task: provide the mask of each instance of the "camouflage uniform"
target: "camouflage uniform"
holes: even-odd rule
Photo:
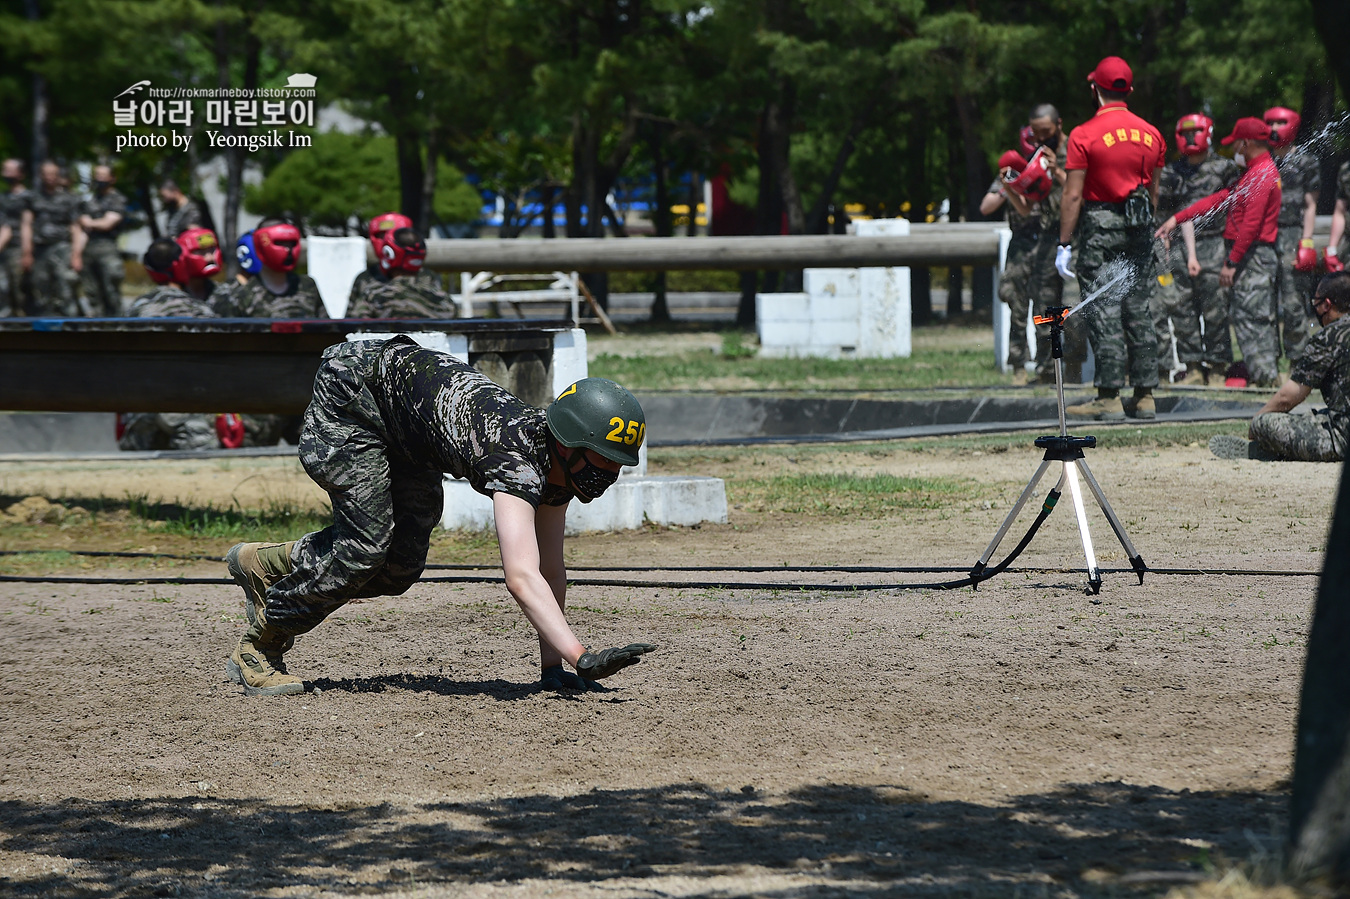
[[[290,272],[287,276],[287,289],[282,295],[274,294],[262,281],[258,274],[250,275],[242,285],[237,280],[226,282],[217,292],[212,304],[220,317],[274,318],[279,319],[325,319],[329,317],[322,302],[318,289],[311,277]]]
[[[1082,296],[1087,297],[1091,292],[1117,275],[1122,269],[1126,271],[1125,287],[1111,290],[1084,309],[1096,366],[1094,384],[1100,388],[1122,388],[1128,383],[1135,387],[1151,388],[1159,384],[1157,346],[1149,302],[1150,286],[1153,282],[1152,229],[1149,225],[1127,226],[1124,214],[1113,204],[1085,203],[1073,243],[1077,248],[1076,273]]]
[[[1277,382],[1279,352],[1273,291],[1280,264],[1275,249],[1270,244],[1253,243],[1236,270],[1231,296],[1231,321],[1253,384],[1259,386],[1272,386]],[[1233,243],[1225,240],[1225,261]]]
[[[350,599],[403,593],[422,575],[431,532],[443,515],[443,472],[468,480],[474,490],[488,497],[501,490],[534,504],[564,505],[571,497],[569,490],[545,483],[550,464],[544,411],[525,404],[455,357],[417,347],[408,337],[396,337],[386,342],[361,341],[330,346],[316,376],[313,400],[305,412],[299,456],[308,474],[331,495],[334,525],[298,540],[291,552],[293,571],[268,588],[264,617],[269,626],[288,636],[305,633]]]
[[[126,451],[218,449],[220,445],[215,429],[215,416],[198,413],[137,413],[122,413],[120,422],[124,430],[118,440],[119,448]],[[129,317],[176,317],[207,318],[216,317],[207,301],[196,298],[177,285],[169,284],[159,286],[132,302],[127,311]]]
[[[0,317],[25,315],[26,309],[24,283],[24,273],[22,269],[21,227],[22,213],[31,208],[31,191],[22,188],[17,191],[6,191],[0,195],[0,224],[8,224],[11,229],[11,239],[0,253]]]
[[[1202,362],[1212,369],[1224,370],[1232,361],[1228,306],[1230,291],[1218,284],[1219,271],[1225,262],[1225,246],[1222,235],[1226,218],[1215,214],[1195,223],[1196,255],[1203,271],[1193,280],[1188,272],[1184,241],[1179,231],[1172,235],[1172,247],[1151,286],[1151,304],[1158,347],[1160,371],[1170,370],[1170,346],[1174,333],[1178,360],[1189,368]],[[1183,157],[1166,166],[1161,174],[1157,218],[1160,222],[1202,198],[1231,186],[1241,176],[1241,168],[1227,158],[1212,153],[1197,166]],[[1203,337],[1199,325],[1204,320]]]
[[[1300,461],[1343,461],[1350,438],[1350,316],[1344,316],[1313,335],[1307,343],[1301,356],[1291,366],[1290,379],[1302,385],[1320,390],[1328,408],[1308,416],[1285,413],[1268,413],[1257,416],[1252,423],[1253,436],[1264,449],[1282,458]]]
[[[1036,244],[1040,233],[1039,209],[1033,208],[1028,216],[1019,215],[1010,205],[1006,205],[1006,216],[1011,235],[998,288],[998,298],[1009,307],[1011,319],[1007,360],[1011,369],[1023,368],[1029,355],[1026,334],[1028,314],[1033,306],[1033,280]],[[987,193],[1000,194],[1008,190],[1001,179],[996,179]],[[1038,369],[1044,358],[1046,348],[1038,341]],[[1042,310],[1037,303],[1033,311],[1038,315]]]
[[[196,201],[188,197],[177,209],[170,212],[166,223],[165,236],[173,239],[185,231],[195,227],[206,227],[199,207]]]
[[[125,275],[124,263],[116,241],[122,228],[120,224],[108,231],[87,231],[88,241],[82,255],[84,264],[82,273],[87,313],[96,316],[121,316],[123,312],[121,285]],[[109,212],[119,213],[125,222],[127,211],[127,200],[116,188],[110,188],[101,195],[95,194],[85,199],[80,213],[96,220]]]
[[[1056,269],[1055,260],[1060,230],[1060,214],[1063,186],[1052,177],[1052,191],[1039,205],[1042,238],[1037,241],[1033,266],[1032,287],[1034,295],[1034,308],[1041,310],[1063,305],[1063,279]],[[1079,315],[1066,321],[1063,336],[1064,359],[1066,370],[1077,371],[1087,358],[1087,330]],[[1044,378],[1051,374],[1049,357],[1050,331],[1048,324],[1036,328],[1038,352],[1038,373]],[[1058,165],[1062,171],[1067,163],[1068,135],[1061,135],[1056,154]]]
[[[61,187],[51,193],[42,188],[31,194],[31,206],[33,213],[33,252],[32,287],[35,303],[34,315],[41,316],[75,317],[80,315],[77,300],[78,279],[71,265],[71,225],[78,220],[80,199]]]
[[[1278,222],[1279,226],[1276,248],[1278,264],[1275,292],[1276,313],[1282,325],[1282,339],[1284,354],[1292,361],[1297,359],[1310,334],[1314,323],[1308,303],[1315,286],[1316,272],[1298,272],[1293,268],[1303,231],[1304,195],[1320,193],[1320,164],[1316,154],[1297,147],[1285,156],[1273,158],[1280,173],[1282,197]]]
[[[382,319],[447,319],[456,317],[456,308],[437,274],[427,271],[420,271],[414,274],[400,274],[391,278],[380,271],[377,266],[372,266],[357,276],[353,283],[345,316],[349,318]]]
[[[1350,208],[1350,160],[1339,166],[1337,177],[1336,199],[1341,200]],[[1338,257],[1343,263],[1345,258],[1350,254],[1350,225],[1343,232],[1337,248]],[[1350,219],[1350,211],[1346,215]]]

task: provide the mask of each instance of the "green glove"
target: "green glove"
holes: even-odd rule
[[[641,656],[658,648],[655,644],[635,643],[619,648],[610,648],[595,652],[588,651],[581,656],[576,665],[577,673],[586,680],[598,680],[609,676],[629,666],[641,661]]]

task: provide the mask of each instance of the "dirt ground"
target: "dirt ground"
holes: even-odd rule
[[[1083,572],[1018,571],[971,590],[822,590],[811,585],[941,580],[941,574],[665,570],[632,575],[669,582],[658,588],[573,586],[568,617],[590,646],[650,640],[661,650],[591,694],[538,693],[535,639],[502,586],[424,582],[404,596],[349,605],[296,645],[287,662],[315,688],[302,696],[247,700],[223,675],[223,660],[244,626],[236,587],[135,584],[136,569],[98,568],[122,584],[0,583],[5,650],[0,656],[0,894],[19,896],[1100,896],[1158,895],[1233,861],[1260,864],[1280,843],[1306,629],[1339,467],[1220,461],[1197,446],[1093,451],[1089,463],[1151,567],[1230,567],[1276,574],[1107,576],[1098,604],[1083,593]],[[970,566],[1040,459],[1032,449],[994,453],[892,446],[699,456],[698,472],[730,478],[822,470],[965,479],[973,486],[952,504],[871,518],[777,513],[742,505],[725,525],[585,536],[568,542],[573,566]],[[78,497],[139,495],[208,503],[320,502],[291,459],[240,462],[0,464],[0,496]],[[1077,532],[1066,500],[1017,564],[1055,569],[1082,566]],[[91,532],[54,523],[5,533],[0,548],[78,548]],[[672,582],[717,576],[782,584],[753,590],[683,588]],[[1104,520],[1092,510],[1092,534],[1108,568],[1126,564]],[[674,450],[652,454],[656,474],[687,470]],[[129,549],[168,545],[140,532],[118,544]],[[175,573],[220,577],[223,566],[193,563]]]

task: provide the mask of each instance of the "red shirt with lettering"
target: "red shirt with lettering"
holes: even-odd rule
[[[1250,163],[1241,177],[1231,186],[1201,199],[1176,214],[1177,224],[1220,210],[1228,214],[1223,236],[1233,243],[1227,259],[1228,266],[1237,268],[1250,248],[1257,241],[1273,244],[1278,237],[1278,217],[1281,205],[1282,193],[1278,169],[1269,153],[1264,153]]]
[[[1121,203],[1138,187],[1150,185],[1157,169],[1162,167],[1165,159],[1166,145],[1159,131],[1153,126],[1129,111],[1124,102],[1113,102],[1102,106],[1091,120],[1073,129],[1070,135],[1065,169],[1086,171],[1082,198],[1086,201]]]

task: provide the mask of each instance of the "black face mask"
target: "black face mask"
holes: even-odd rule
[[[179,201],[175,200],[169,200],[164,202],[165,208],[175,213],[181,205]]]
[[[616,482],[619,475],[618,471],[610,471],[595,465],[585,458],[585,447],[574,448],[566,459],[561,455],[561,445],[554,440],[550,440],[553,453],[562,466],[565,481],[577,499],[584,503],[588,503],[601,495]],[[571,469],[579,458],[586,460],[583,469],[574,473]]]
[[[93,186],[95,189],[101,191],[109,188],[113,185],[111,181],[94,181]]]
[[[8,186],[12,187],[18,183],[22,180],[18,177],[10,176],[4,176],[3,179]]]
[[[1056,133],[1041,143],[1042,145],[1052,150],[1057,150],[1060,142],[1060,136]]]

